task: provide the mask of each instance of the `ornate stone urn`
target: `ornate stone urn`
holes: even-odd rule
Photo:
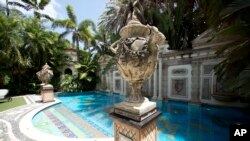
[[[49,82],[53,76],[53,71],[52,71],[50,66],[46,63],[42,68],[42,70],[36,73],[36,74],[38,78],[42,83],[39,85],[41,86],[40,91],[41,89],[42,102],[49,102],[54,101],[54,94],[53,87]]]
[[[142,25],[139,21],[133,20],[128,23],[128,25],[122,28],[120,32],[121,39],[115,42],[111,47],[112,50],[116,55],[117,66],[122,78],[126,80],[132,88],[132,91],[127,98],[126,101],[132,103],[142,103],[145,99],[141,93],[141,89],[143,82],[149,78],[153,73],[157,64],[157,55],[158,45],[164,43],[165,39],[164,35],[158,31],[157,27]]]
[[[118,41],[111,45],[111,50],[115,53],[116,57],[116,63],[119,71],[123,79],[127,81],[132,88],[132,90],[124,101],[115,105],[114,110],[111,115],[115,120],[115,141],[127,139],[136,140],[142,140],[148,138],[152,138],[152,140],[157,140],[156,117],[161,113],[156,110],[156,103],[150,101],[146,98],[142,96],[141,89],[143,82],[149,78],[153,73],[156,67],[157,63],[157,57],[158,45],[165,43],[165,37],[156,27],[142,24],[138,21],[136,17],[133,17],[131,21],[129,21],[127,25],[122,28],[119,33],[121,37]],[[123,131],[120,131],[121,128],[127,128],[126,131],[135,131],[134,133],[138,135],[134,139],[126,135],[124,135]],[[148,130],[149,127],[153,134],[147,135],[144,131]]]

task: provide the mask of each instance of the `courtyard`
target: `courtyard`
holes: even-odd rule
[[[228,141],[232,139],[230,130],[233,126],[246,127],[250,124],[249,101],[250,84],[249,61],[250,52],[249,47],[249,2],[237,0],[208,1],[202,0],[180,1],[164,0],[160,1],[126,0],[81,1],[57,0],[7,0],[0,2],[0,140],[7,141],[42,141],[47,140],[74,141],[128,141],[169,141]]]

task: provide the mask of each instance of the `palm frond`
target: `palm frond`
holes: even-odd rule
[[[47,6],[50,2],[52,0],[41,0],[39,4],[38,5],[39,8],[43,10],[45,6]]]
[[[72,32],[67,30],[65,31],[64,32],[60,34],[59,38],[64,38],[70,33]]]
[[[52,25],[52,28],[60,27],[68,29],[74,29],[75,28],[75,24],[69,19],[66,19],[62,20],[55,20]]]
[[[221,11],[220,16],[224,19],[230,16],[234,13],[248,7],[250,7],[250,0],[235,0],[227,6],[226,7],[226,8]]]
[[[44,18],[52,22],[54,21],[54,19],[48,15],[46,14],[40,13],[36,11],[34,11],[34,15],[39,19]]]
[[[83,21],[79,24],[78,29],[80,30],[86,28],[91,27],[91,28],[94,32],[96,29],[95,23],[91,20],[88,19]]]
[[[77,23],[77,19],[72,6],[71,5],[67,5],[67,7],[66,8],[69,19],[76,25]]]
[[[19,2],[8,2],[8,6],[9,5],[20,7],[28,11],[28,10],[32,9],[27,5],[23,4]]]

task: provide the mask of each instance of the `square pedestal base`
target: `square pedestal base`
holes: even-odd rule
[[[47,102],[51,102],[55,101],[54,98],[54,93],[53,86],[51,85],[44,85],[42,86],[41,87],[41,92],[42,102],[45,102],[43,103]]]
[[[156,103],[154,102],[152,102],[145,98],[144,102],[140,103],[134,103],[124,102],[126,101],[116,104],[115,103],[114,109],[114,113],[127,117],[136,121],[141,121],[147,118],[151,115],[155,113],[157,111],[156,107]]]
[[[129,119],[127,119],[121,116],[114,113],[109,114],[113,117],[114,121],[114,140],[117,141],[157,141],[157,125],[156,121],[157,118],[160,114],[160,112],[156,112],[156,113],[152,115],[146,119],[140,122],[133,121]]]

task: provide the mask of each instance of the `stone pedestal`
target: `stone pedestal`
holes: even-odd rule
[[[145,119],[156,112],[157,111],[156,107],[156,103],[154,102],[149,101],[147,98],[144,98],[144,101],[141,103],[132,103],[124,101],[115,105],[114,108],[114,113],[118,114],[131,119],[137,121],[141,121]]]
[[[53,102],[54,100],[54,90],[52,85],[48,84],[46,85],[41,85],[41,92],[42,102]]]
[[[119,103],[114,106],[114,110],[111,114],[110,112],[111,117],[113,117],[114,121],[114,125],[115,141],[157,141],[157,127],[156,120],[157,118],[161,113],[157,111],[155,102],[151,102],[146,97],[142,103],[132,103],[124,101],[124,102]]]
[[[158,134],[157,127],[157,118],[160,114],[160,112],[155,112],[154,114],[142,121],[138,122],[117,114],[115,113],[110,113],[111,117],[113,117],[114,121],[114,141],[157,141],[157,132]]]

